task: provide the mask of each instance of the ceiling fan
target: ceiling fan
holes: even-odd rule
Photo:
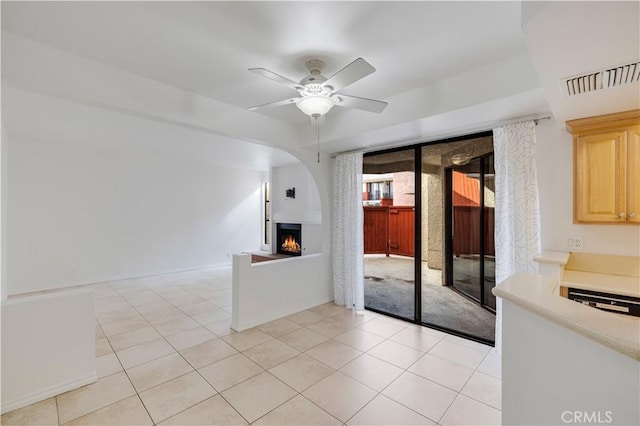
[[[325,64],[322,60],[313,59],[306,62],[306,66],[310,73],[299,82],[296,82],[264,68],[250,68],[249,71],[285,85],[297,91],[299,96],[283,100],[250,107],[249,110],[253,110],[295,104],[303,113],[316,118],[324,115],[334,106],[360,109],[372,112],[379,113],[385,109],[387,102],[341,94],[340,90],[374,72],[375,68],[362,58],[358,58],[328,78],[322,75]]]

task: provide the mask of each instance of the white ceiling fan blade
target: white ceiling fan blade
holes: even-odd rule
[[[293,97],[295,98],[291,98],[279,101],[269,103],[250,107],[247,109],[252,111],[261,109],[265,108],[276,107],[285,105],[290,104],[294,104],[301,97]]]
[[[294,81],[273,72],[263,68],[251,68],[248,70],[257,74],[285,85],[294,89],[295,90],[301,90],[304,88],[300,84]]]
[[[335,104],[343,107],[354,108],[364,110],[372,112],[379,113],[383,111],[388,104],[387,102],[364,98],[339,94],[337,96],[341,101]]]
[[[374,72],[376,69],[362,58],[358,58],[351,63],[340,70],[323,83],[324,86],[331,86],[333,93],[353,83]]]

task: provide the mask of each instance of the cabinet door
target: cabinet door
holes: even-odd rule
[[[626,131],[609,131],[578,136],[574,139],[575,159],[574,171],[575,175],[574,200],[574,222],[602,222],[615,223],[626,222]]]
[[[627,133],[627,221],[634,223],[640,223],[640,126],[630,127]]]

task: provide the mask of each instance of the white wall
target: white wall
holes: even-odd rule
[[[6,208],[7,190],[8,136],[4,123],[1,123],[0,156],[0,300],[6,300],[8,295],[6,271]]]
[[[96,381],[94,295],[92,291],[81,290],[26,297],[2,302],[2,366],[2,388],[1,413],[8,412]]]
[[[636,225],[577,225],[572,223],[572,138],[562,124],[552,120],[540,121],[536,128],[538,177],[540,194],[542,239],[542,248],[546,250],[567,251],[567,238],[572,237],[584,237],[584,252],[636,256],[640,255],[640,227]]]
[[[271,197],[270,201],[272,213],[273,236],[276,236],[276,227],[277,222],[292,223],[302,223],[302,231],[303,255],[319,253],[323,250],[322,222],[321,205],[319,191],[314,179],[307,168],[301,164],[271,168]],[[285,197],[285,190],[295,188],[295,199]],[[274,246],[272,251],[276,251]]]
[[[112,144],[78,140],[43,139],[22,135],[11,136],[9,148],[8,249],[8,292],[14,294],[112,279],[227,264],[231,262],[230,253],[260,249],[260,194],[261,172],[221,167],[137,145],[134,140],[116,141]],[[187,150],[189,141],[179,141]]]
[[[314,255],[288,258],[252,264],[250,255],[233,255],[233,303],[231,327],[237,331],[242,331],[333,300],[333,289],[330,268],[331,259],[329,255],[320,253]]]

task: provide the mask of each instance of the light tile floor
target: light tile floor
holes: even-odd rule
[[[92,285],[96,298],[96,364],[99,380],[95,383],[1,416],[2,425],[133,425],[168,424],[352,425],[436,424],[445,425],[501,424],[501,382],[500,359],[491,347],[366,311],[362,316],[330,303],[237,334],[230,329],[231,307],[231,269],[221,269],[155,276]]]

